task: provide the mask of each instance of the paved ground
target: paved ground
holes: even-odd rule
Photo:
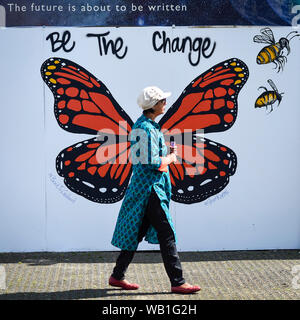
[[[128,270],[127,279],[140,284],[140,289],[136,291],[127,291],[116,288],[110,287],[107,282],[115,262],[118,252],[79,252],[57,253],[42,252],[36,253],[0,253],[0,272],[2,269],[2,286],[6,285],[6,289],[0,289],[0,300],[7,299],[11,300],[36,299],[48,300],[95,299],[105,300],[110,299],[169,300],[213,300],[250,300],[254,299],[263,300],[300,300],[300,250],[271,250],[266,251],[234,251],[212,252],[179,252],[186,280],[191,283],[199,285],[203,288],[199,293],[187,295],[170,294],[170,285],[164,269],[159,251],[150,251],[138,252]],[[3,284],[3,270],[5,270],[6,280]]]

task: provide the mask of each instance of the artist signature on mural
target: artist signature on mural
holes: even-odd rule
[[[73,203],[78,199],[74,197],[73,197],[69,191],[68,193],[68,190],[65,186],[61,184],[56,180],[56,176],[54,174],[50,173],[49,174],[49,178],[50,180],[59,192],[67,199]]]
[[[230,194],[229,193],[229,192],[225,190],[224,192],[223,190],[223,192],[219,194],[214,197],[210,198],[206,201],[204,203],[206,206],[211,205],[215,202],[222,199]]]

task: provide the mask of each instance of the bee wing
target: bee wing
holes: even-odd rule
[[[267,80],[267,81],[276,93],[277,91],[278,93],[278,90],[276,86],[272,80],[270,79]]]
[[[262,34],[264,36],[270,40],[272,42],[270,43],[275,43],[274,34],[273,36],[273,31],[268,27],[261,29],[260,31]]]
[[[272,42],[268,37],[260,35],[256,35],[255,37],[254,35],[253,41],[259,43],[264,43],[273,44],[273,40]]]

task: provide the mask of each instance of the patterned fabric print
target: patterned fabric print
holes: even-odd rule
[[[169,205],[171,198],[171,185],[169,172],[162,172],[158,170],[161,164],[160,156],[166,156],[167,150],[163,134],[161,133],[159,124],[142,115],[133,126],[130,136],[132,161],[133,163],[133,173],[119,212],[111,244],[123,250],[136,250],[138,246],[138,233],[150,195],[152,186],[160,200],[161,206],[165,213],[176,238],[176,234],[169,211]],[[150,226],[146,233],[145,240],[154,244],[158,244],[157,234],[154,228]]]

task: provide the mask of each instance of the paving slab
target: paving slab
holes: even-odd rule
[[[127,280],[140,284],[140,289],[135,291],[127,291],[109,286],[108,281],[118,255],[118,251],[106,252],[42,252],[20,253],[0,253],[0,271],[2,275],[0,283],[0,300],[300,300],[300,250],[258,250],[251,251],[179,252],[186,281],[201,286],[202,290],[198,293],[185,295],[181,294],[174,294],[170,292],[170,284],[165,271],[159,251],[138,251],[129,267],[127,274]]]

